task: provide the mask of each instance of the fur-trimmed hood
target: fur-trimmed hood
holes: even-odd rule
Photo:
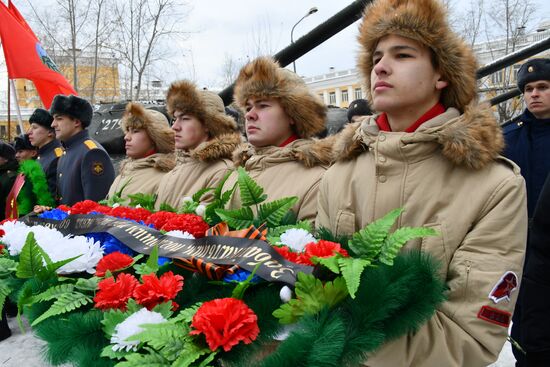
[[[222,159],[231,159],[233,151],[235,150],[242,141],[241,136],[237,133],[231,133],[229,134],[223,134],[202,143],[196,148],[189,152],[181,150],[176,150],[177,161],[182,162],[190,158],[205,162],[210,162]]]
[[[125,134],[128,132],[130,128],[139,129],[144,129],[155,145],[156,151],[160,153],[173,153],[175,145],[174,140],[174,133],[170,127],[167,119],[164,114],[156,110],[146,109],[139,103],[130,102],[126,106],[125,112],[121,122],[121,128]]]
[[[200,120],[206,128],[210,137],[214,138],[220,135],[231,133],[237,130],[237,126],[235,120],[226,114],[223,100],[216,93],[206,90],[199,90],[192,82],[185,80],[181,80],[171,84],[167,93],[167,108],[170,115],[173,116],[174,112],[178,110],[185,114],[190,114]]]
[[[257,155],[268,156],[273,159],[284,161],[297,161],[309,168],[320,165],[327,166],[331,163],[332,157],[332,152],[333,138],[321,139],[323,140],[313,139],[300,139],[293,142],[284,147],[275,147],[271,146],[264,148],[257,148],[249,143],[242,143],[233,153],[233,161],[236,166],[243,166],[252,156]]]
[[[257,98],[272,98],[278,100],[286,114],[293,119],[296,134],[301,138],[309,138],[322,131],[325,127],[327,112],[326,107],[319,97],[311,91],[300,77],[289,70],[280,67],[276,61],[267,57],[260,57],[244,66],[240,71],[236,81],[234,97],[237,105],[245,111],[247,100],[252,97]]]
[[[133,169],[148,168],[152,167],[157,169],[163,172],[167,172],[171,170],[175,167],[176,163],[175,153],[156,153],[144,158],[136,159],[128,158],[122,161],[120,165],[120,172],[123,172],[126,167],[130,164]]]
[[[439,144],[443,155],[455,165],[467,167],[471,169],[481,169],[498,157],[504,146],[504,141],[501,129],[490,109],[479,106],[468,106],[464,114],[460,115],[458,111],[453,108],[420,126],[415,133],[405,134],[402,139],[405,144],[427,142],[435,142]],[[379,133],[379,129],[375,121],[378,115],[366,117],[360,122],[349,125],[334,138],[333,150],[332,154],[335,160],[349,160],[368,150],[368,146],[375,141]]]
[[[472,50],[458,35],[453,32],[447,22],[447,14],[439,0],[376,0],[365,8],[362,22],[359,32],[360,51],[358,61],[358,66],[363,76],[369,101],[372,103],[370,76],[373,66],[373,53],[380,39],[385,36],[392,34],[415,40],[429,47],[435,53],[435,60],[444,80],[450,84],[442,90],[441,101],[446,108],[453,107],[463,112],[468,104],[476,99],[476,60]]]

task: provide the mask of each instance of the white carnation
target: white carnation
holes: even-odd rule
[[[184,204],[188,202],[193,202],[193,201],[192,197],[185,196],[187,197],[183,197],[182,202]]]
[[[307,231],[303,229],[291,228],[284,232],[280,237],[280,243],[289,247],[293,250],[297,252],[302,252],[306,244],[313,242],[317,242],[317,239],[314,238],[312,234]]]
[[[70,237],[72,236],[64,236],[58,230],[39,225],[30,227],[23,223],[19,222],[7,222],[2,226],[6,234],[3,238],[3,242],[7,245],[10,255],[14,256],[20,254],[29,233],[33,232],[37,244],[43,249],[53,262],[57,262],[62,260],[81,255],[80,257],[58,269],[57,272],[63,274],[83,272],[85,271],[92,274],[95,272],[95,267],[103,255],[100,245],[100,243],[82,236]]]
[[[166,232],[165,236],[166,235],[174,237],[190,239],[195,239],[195,237],[191,234],[185,231],[186,232],[179,230],[171,230],[173,231]]]
[[[139,345],[139,341],[127,341],[128,338],[141,332],[144,330],[140,325],[149,324],[158,324],[168,321],[159,313],[150,311],[144,308],[131,315],[122,322],[117,325],[110,341],[112,345],[113,343],[112,350],[117,351],[125,349],[126,351],[137,350],[137,346]]]

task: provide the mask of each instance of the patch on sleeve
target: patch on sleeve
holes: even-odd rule
[[[477,317],[481,319],[497,325],[505,327],[509,327],[512,315],[511,313],[484,305],[478,313]]]
[[[92,163],[92,172],[93,174],[98,176],[103,174],[104,170],[104,166],[102,162],[96,162],[98,161]]]
[[[494,303],[498,303],[503,300],[510,301],[510,296],[513,291],[517,289],[518,283],[518,278],[516,274],[511,271],[507,271],[499,280],[495,285],[491,291],[489,297]]]

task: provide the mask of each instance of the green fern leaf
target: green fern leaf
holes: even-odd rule
[[[240,192],[242,206],[249,206],[256,205],[266,200],[267,196],[264,192],[263,188],[256,183],[241,166],[238,169],[238,184]]]
[[[165,323],[153,324],[146,324],[140,325],[144,330],[126,339],[129,341],[138,341],[151,347],[158,352],[165,358],[170,361],[176,360],[183,349],[187,339],[191,339],[186,330],[181,325],[164,322]]]
[[[216,214],[232,228],[239,229],[247,228],[253,224],[254,218],[253,210],[249,207],[244,207],[239,209],[233,210],[217,209],[215,210]]]
[[[16,271],[18,263],[12,259],[0,257],[0,279],[6,277]]]
[[[215,199],[221,200],[223,196],[223,195],[228,192],[223,192],[223,186],[224,188],[226,182],[230,176],[231,176],[234,171],[232,170],[227,172],[214,190],[213,195]],[[233,188],[229,191],[231,192],[234,190],[235,186],[233,186]]]
[[[97,288],[97,286],[100,280],[100,278],[94,276],[88,279],[84,278],[79,278],[75,284],[75,288],[81,291],[85,291],[94,292]]]
[[[209,187],[201,189],[195,193],[192,197],[193,201],[194,202],[198,203],[203,196],[207,193],[211,191],[215,191],[215,188]]]
[[[135,207],[139,206],[150,211],[153,211],[157,197],[157,194],[156,194],[135,193],[137,194],[129,194],[128,197],[130,200],[128,206]]]
[[[141,367],[145,366],[150,367],[170,367],[172,363],[158,353],[144,354],[137,353],[133,353],[125,356],[127,360],[116,364],[115,367]]]
[[[175,208],[166,203],[162,203],[161,205],[160,203],[159,209],[160,211],[164,211],[176,213],[178,211]]]
[[[151,253],[149,254],[147,262],[144,264],[140,264],[134,265],[134,269],[137,274],[142,275],[146,275],[150,274],[155,273],[157,272],[159,268],[158,263],[158,245],[155,245],[151,251]]]
[[[404,208],[398,208],[391,211],[383,217],[367,225],[365,228],[354,234],[349,243],[350,249],[357,255],[363,258],[366,258],[372,261],[378,256],[391,228],[394,224],[396,220],[402,212]]]
[[[104,357],[112,359],[121,360],[126,356],[133,352],[131,352],[124,350],[119,350],[117,351],[113,350],[113,345],[108,345],[103,348],[103,349],[100,355],[100,357]]]
[[[168,300],[168,302],[161,303],[156,305],[151,311],[159,313],[166,319],[168,319],[172,316],[173,312],[172,310],[173,306],[172,302]]]
[[[338,263],[343,277],[346,283],[347,287],[350,297],[354,299],[357,291],[359,287],[361,275],[363,271],[366,266],[370,265],[370,261],[366,259],[347,257],[338,257]]]
[[[45,275],[45,268],[43,264],[43,258],[41,254],[41,251],[34,237],[34,233],[30,231],[20,254],[19,263],[16,272],[16,277],[23,279],[33,278],[36,277],[43,280],[43,276]]]
[[[102,329],[106,336],[109,338],[114,334],[115,327],[122,322],[129,316],[133,313],[129,311],[123,311],[116,309],[111,309],[103,312],[103,319],[101,322],[103,326]]]
[[[324,285],[321,281],[310,274],[298,273],[297,276],[298,280],[295,284],[296,299],[292,299],[273,312],[273,316],[279,319],[279,323],[286,324],[294,323],[299,320],[302,315],[314,315],[326,307],[331,308],[339,303],[348,296],[345,280],[341,277],[336,278],[333,282],[326,282]]]
[[[211,353],[215,355],[215,353],[212,353],[209,348],[202,347],[192,342],[189,342],[184,345],[178,358],[173,362],[172,367],[189,367],[202,356]]]
[[[55,262],[53,262],[47,263],[46,270],[48,274],[52,274],[54,273],[60,268],[65,265],[82,256],[83,255],[78,255],[73,257]],[[46,253],[42,251],[41,253],[44,255]]]
[[[71,294],[74,290],[74,285],[70,284],[60,284],[62,285],[57,285],[49,288],[45,291],[33,297],[33,303],[39,302],[46,301],[58,298],[66,294]]]
[[[8,284],[4,279],[0,279],[0,312],[2,312],[5,300],[7,297],[12,291],[11,287]],[[1,315],[0,315],[1,318],[3,316]]]
[[[260,205],[258,215],[260,223],[267,222],[268,227],[275,227],[280,225],[281,221],[284,216],[292,207],[299,199],[296,197],[287,197],[280,199],[276,200],[266,203]]]
[[[179,314],[170,321],[177,323],[182,322],[185,324],[190,324],[195,314],[202,304],[202,302],[198,302],[192,306],[185,309],[179,312]]]
[[[39,323],[50,317],[70,312],[92,302],[92,299],[86,295],[79,293],[74,292],[72,293],[65,293],[60,295],[58,299],[54,302],[50,308],[33,322],[30,326],[35,326]]]
[[[320,264],[326,267],[334,273],[336,274],[340,274],[340,266],[338,260],[341,255],[339,254],[334,255],[336,256],[332,256],[327,258],[311,257],[310,261],[311,260],[313,264]]]
[[[210,363],[214,361],[215,355],[216,357],[217,352],[210,352],[210,355],[201,362],[197,367],[214,367],[214,365],[210,365]]]
[[[382,247],[379,259],[381,263],[391,266],[393,265],[393,261],[404,244],[408,241],[412,239],[438,235],[437,231],[431,228],[423,227],[402,227],[393,232],[385,241]]]

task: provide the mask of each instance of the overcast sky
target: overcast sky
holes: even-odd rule
[[[305,18],[294,30],[294,40],[296,40],[350,4],[352,0],[339,1],[334,0],[189,0],[190,14],[186,19],[182,19],[183,29],[189,32],[187,39],[168,44],[174,50],[174,55],[170,61],[153,71],[154,77],[169,82],[178,79],[186,78],[196,81],[199,86],[214,89],[222,87],[224,76],[223,68],[224,60],[229,57],[241,64],[259,54],[274,54],[290,44],[290,35],[293,25],[313,7],[317,7],[319,11]],[[358,48],[357,36],[358,21],[296,61],[297,72],[303,76],[311,76],[328,72],[330,67],[340,70],[354,67]],[[529,28],[534,29],[543,19],[550,21],[550,0],[532,0],[537,6],[536,18]],[[29,0],[13,0],[25,17],[32,18],[32,11],[28,5]],[[457,14],[468,6],[470,0],[450,0],[454,10]],[[33,5],[44,4],[44,0],[30,0]],[[484,0],[488,3],[494,0]]]

